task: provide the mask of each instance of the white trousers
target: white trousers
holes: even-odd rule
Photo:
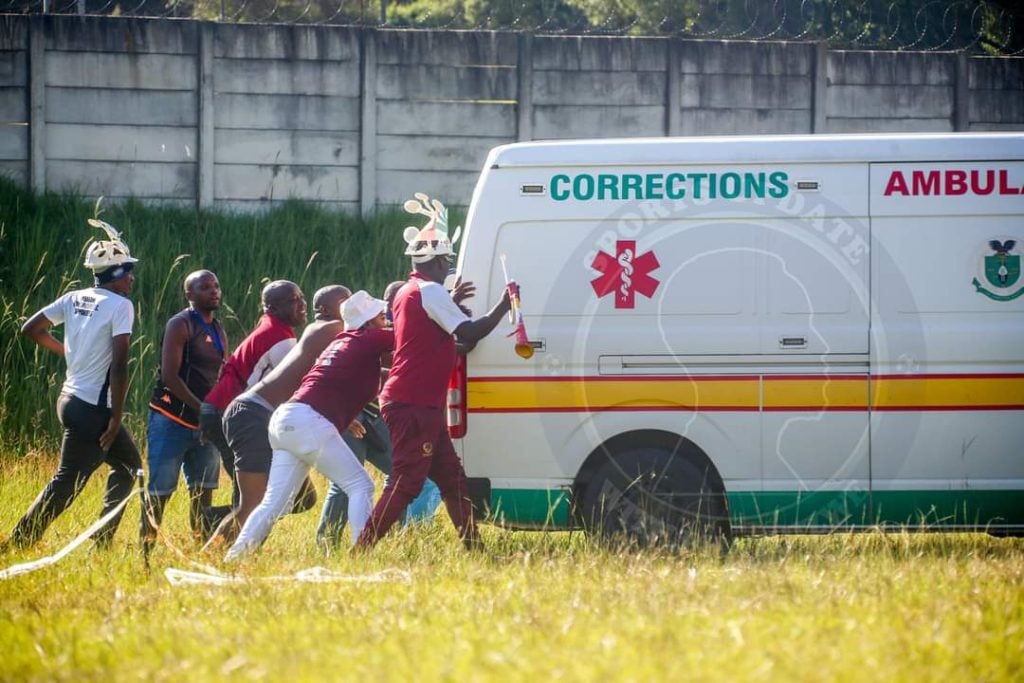
[[[292,508],[293,499],[312,466],[343,490],[348,497],[348,516],[353,542],[357,539],[368,519],[372,509],[373,485],[372,480],[332,423],[307,404],[292,402],[283,404],[275,410],[269,423],[269,439],[273,453],[267,489],[262,501],[249,517],[225,559],[230,562],[255,550],[263,543],[277,519]]]

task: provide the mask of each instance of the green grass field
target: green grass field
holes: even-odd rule
[[[486,554],[463,553],[443,511],[433,523],[391,536],[368,557],[324,556],[312,546],[316,514],[309,512],[281,520],[261,553],[233,571],[195,549],[187,532],[185,500],[178,496],[167,514],[170,539],[192,560],[236,572],[248,581],[232,586],[172,586],[163,575],[164,568],[193,568],[166,547],[158,548],[147,573],[134,540],[138,506],[132,502],[112,551],[98,551],[87,544],[55,566],[0,582],[0,680],[333,680],[882,680],[1015,681],[1024,676],[1024,542],[977,535],[875,534],[743,539],[724,557],[710,551],[669,554],[615,551],[595,545],[580,533],[525,533],[485,527]],[[4,462],[0,487],[0,528],[8,531],[51,474],[53,460],[40,455]],[[100,506],[102,478],[94,476],[80,500],[56,522],[36,549],[0,553],[0,568],[55,552],[92,522]],[[359,577],[390,569],[406,570],[412,579],[378,583],[303,584],[262,580],[316,566]]]

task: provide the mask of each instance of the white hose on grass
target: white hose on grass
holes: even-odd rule
[[[351,575],[334,572],[322,567],[313,567],[299,571],[292,575],[281,575],[261,577],[249,577],[230,575],[212,572],[195,572],[171,568],[165,569],[165,576],[172,586],[193,585],[215,585],[222,586],[248,583],[252,581],[275,582],[322,583],[346,582],[351,583],[381,583],[394,581],[411,582],[410,572],[394,568],[389,568],[372,574],[360,575]]]
[[[407,571],[391,568],[367,575],[349,575],[333,572],[322,567],[314,567],[301,570],[290,576],[274,576],[251,578],[221,574],[214,568],[192,561],[159,533],[166,545],[183,559],[204,571],[200,572],[168,568],[164,572],[167,579],[173,586],[188,585],[224,585],[244,583],[254,580],[272,582],[328,583],[337,582],[362,583],[380,583],[392,581],[411,582],[411,574]],[[97,520],[64,547],[52,555],[29,562],[15,565],[0,571],[0,581],[39,570],[57,563],[80,546],[123,510],[132,497],[142,492],[143,488],[135,488],[114,508]]]
[[[12,566],[0,571],[0,580],[5,580],[17,576],[33,572],[56,563],[75,550],[124,509],[127,504],[141,489],[137,488],[132,491],[114,508],[100,518],[63,548],[52,555],[33,561]]]

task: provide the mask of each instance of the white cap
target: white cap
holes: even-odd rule
[[[403,206],[407,212],[426,216],[430,219],[423,228],[407,227],[403,236],[408,245],[405,254],[411,256],[413,263],[425,263],[438,256],[454,254],[453,244],[457,241],[461,233],[461,227],[456,228],[454,236],[449,239],[448,230],[448,212],[442,203],[436,199],[432,200],[424,193],[416,192],[414,198],[406,201]]]
[[[128,247],[121,239],[118,230],[104,221],[90,218],[87,222],[92,226],[103,229],[107,234],[109,240],[97,240],[92,242],[87,249],[84,266],[94,271],[102,271],[112,267],[138,262],[138,259],[131,257]]]
[[[356,330],[375,318],[385,311],[386,305],[384,301],[372,297],[364,290],[359,290],[341,304],[341,312],[344,323],[344,331]]]

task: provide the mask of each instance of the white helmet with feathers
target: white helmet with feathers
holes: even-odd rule
[[[129,249],[121,238],[118,230],[111,225],[101,220],[90,218],[88,222],[90,226],[103,229],[106,233],[109,239],[105,240],[95,240],[87,248],[84,265],[95,272],[130,263],[135,263],[139,260],[131,257]]]
[[[435,199],[431,200],[425,193],[416,192],[413,199],[407,200],[404,204],[404,209],[409,213],[423,215],[430,218],[424,228],[407,227],[404,232],[404,238],[408,246],[404,254],[409,255],[414,263],[425,263],[438,256],[454,254],[453,244],[458,240],[461,233],[461,226],[456,228],[453,236],[449,238],[448,231],[448,211],[442,203]]]

